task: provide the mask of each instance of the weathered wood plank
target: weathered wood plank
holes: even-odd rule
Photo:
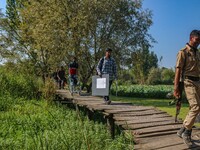
[[[106,109],[107,113],[113,113],[113,114],[127,112],[133,112],[140,111],[151,110],[154,108],[128,108],[126,109],[121,109],[111,110],[107,110]]]
[[[56,90],[56,94],[63,98],[70,99],[72,100],[73,98],[68,90]]]
[[[171,120],[166,120],[168,121],[154,122],[144,123],[146,124],[142,123],[144,124],[130,124],[122,125],[122,128],[127,129],[139,129],[151,127],[157,126],[158,127],[164,125],[173,125],[178,124],[182,125],[182,123],[175,123],[173,119],[173,121]]]
[[[176,130],[177,133],[178,129],[180,129],[181,125],[179,124],[175,124],[177,125],[167,125],[152,127],[140,129],[135,129],[131,130],[132,132],[132,134],[137,135],[145,135],[157,132],[162,132]]]
[[[91,103],[80,101],[75,102],[80,105],[92,108],[95,110],[106,111],[106,113],[110,113],[110,114],[123,112],[127,112],[142,111],[149,110],[153,108],[144,107],[128,106],[112,105],[107,105],[103,102],[89,102]]]
[[[136,138],[140,140],[140,143],[150,143],[156,141],[156,139],[161,139],[161,140],[166,137],[169,138],[173,138],[173,137],[177,138],[177,137],[182,140],[182,139],[178,137],[176,133],[171,135],[169,134],[167,137],[166,135],[162,135],[162,134],[156,137],[154,137],[148,138],[150,137]],[[193,130],[192,134],[192,138],[199,139],[200,141],[200,133],[198,132],[199,131]],[[129,130],[129,133],[131,133],[131,130]]]
[[[136,120],[141,119],[139,120],[146,119],[158,118],[169,117],[173,117],[167,114],[152,114],[154,115],[150,115],[146,116],[147,115],[143,116],[126,116],[118,117],[114,116],[114,119],[120,121],[127,120],[125,121],[130,120]]]
[[[168,130],[167,131],[157,132],[150,133],[146,134],[138,135],[134,134],[134,137],[137,139],[146,138],[150,138],[160,136],[166,136],[172,134],[176,135],[174,134],[176,134],[178,130],[170,130],[172,131]]]
[[[125,112],[117,113],[113,116],[118,117],[123,117],[126,116],[124,117],[129,116],[145,116],[146,115],[147,116],[157,114],[168,114],[165,112],[157,110],[151,110],[153,109],[144,111],[140,111],[136,112],[138,111],[134,112]]]
[[[77,96],[73,98],[75,99],[73,100],[82,101],[98,101],[96,100],[101,101],[103,101],[103,99],[99,97],[85,96],[84,97],[78,96],[80,97]]]
[[[176,145],[175,143],[174,145],[172,144],[169,146],[164,147],[160,148],[157,149],[162,150],[174,150],[172,149],[181,150],[200,150],[200,144],[197,142],[196,142],[190,147],[189,147],[185,144],[184,143]]]
[[[148,123],[155,122],[153,123],[157,122],[168,121],[172,121],[175,119],[172,117],[166,117],[164,118],[156,118],[149,120],[148,119],[142,120],[135,120],[121,121],[116,120],[115,123],[118,125],[126,125],[129,124],[127,125],[131,124],[135,124]]]
[[[166,135],[157,137],[153,137],[146,139],[148,138],[142,139],[140,139],[140,144],[137,144],[134,146],[135,150],[140,150],[138,149],[144,150],[142,149],[155,150],[157,149],[162,150],[170,150],[177,149],[179,150],[188,149],[187,145],[182,142],[184,141],[175,134],[170,134],[172,135]],[[197,139],[194,139],[195,146],[194,144],[193,148],[198,147],[200,146],[199,140],[198,142]],[[193,136],[192,138],[194,138]],[[146,144],[145,142],[146,140]]]

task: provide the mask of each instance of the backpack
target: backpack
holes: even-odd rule
[[[102,57],[100,61],[100,72],[102,69],[104,61],[104,57]],[[96,71],[96,75],[98,75],[97,69]]]
[[[104,61],[104,57],[102,57],[100,61],[101,66],[100,64],[100,70],[102,70],[103,65]]]

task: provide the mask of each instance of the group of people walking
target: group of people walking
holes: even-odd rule
[[[111,58],[112,49],[108,48],[105,51],[105,56],[100,59],[99,61],[96,69],[99,76],[100,77],[105,74],[109,74],[109,91],[110,89],[112,84],[115,79],[117,79],[117,69],[115,60],[112,56]],[[65,70],[63,66],[61,66],[59,70],[58,68],[53,74],[53,77],[57,84],[59,88],[60,89],[64,89],[64,86],[67,81],[66,76]],[[77,84],[78,79],[77,78],[78,68],[79,66],[76,60],[76,57],[72,57],[72,61],[70,62],[68,66],[69,68],[69,79],[72,79],[75,85],[76,84]],[[111,99],[110,101],[109,95],[107,95],[103,97],[105,103],[107,104],[111,104]]]
[[[67,81],[66,77],[66,73],[64,68],[62,65],[59,70],[58,68],[53,74],[53,77],[55,81],[58,86],[59,89],[64,89],[64,87]],[[76,57],[72,57],[72,61],[70,62],[68,66],[69,68],[69,79],[73,79],[75,85],[76,83],[77,85],[77,79],[78,67],[78,63],[76,61]]]
[[[185,47],[178,52],[177,56],[175,76],[174,83],[174,96],[179,100],[182,94],[180,90],[182,85],[183,85],[187,100],[188,100],[189,104],[189,111],[185,119],[181,128],[177,133],[178,136],[183,139],[184,143],[191,147],[192,143],[192,139],[191,138],[193,125],[197,116],[200,112],[200,53],[198,49],[197,49],[200,43],[200,31],[198,30],[193,30],[190,34],[189,41],[190,42],[186,43]],[[117,79],[117,68],[115,60],[111,55],[112,51],[112,49],[108,48],[105,51],[105,56],[100,59],[96,68],[99,77],[101,77],[105,74],[109,74],[109,90],[114,80]],[[72,61],[69,65],[69,75],[72,77],[76,77],[77,73],[78,65],[76,62],[75,56]],[[61,82],[65,82],[65,72],[63,67],[61,67],[61,69],[57,72],[57,76],[56,76],[59,83],[59,88],[64,88]],[[107,95],[103,97],[103,98],[106,104],[111,104],[111,99],[110,101],[109,95]],[[182,83],[184,84],[179,84]]]

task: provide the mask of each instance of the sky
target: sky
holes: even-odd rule
[[[162,55],[163,58],[159,64],[160,67],[174,68],[176,61],[176,56],[179,50],[185,46],[185,45],[189,40],[189,36],[190,32],[194,29],[196,29],[200,30],[200,0],[143,0],[143,9],[148,9],[152,11],[153,17],[152,15],[153,24],[150,28],[149,32],[152,36],[157,42],[158,43],[152,43],[152,47],[153,46],[150,50],[156,52],[154,53],[158,56],[158,60]],[[0,0],[0,8],[3,8],[3,12],[5,12],[6,0]]]
[[[190,32],[194,29],[196,29],[200,30],[200,0],[143,0],[143,8],[146,9],[152,10],[153,15],[152,20],[153,20],[153,24],[150,28],[149,32],[157,42],[157,43],[153,44],[153,48],[149,49],[157,54],[158,58],[163,57],[163,59],[159,64],[160,67],[174,68],[176,61],[176,56],[179,50],[185,46],[185,45],[189,40],[189,36]]]

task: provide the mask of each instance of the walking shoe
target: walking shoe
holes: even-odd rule
[[[181,139],[182,137],[182,135],[186,128],[185,127],[181,127],[179,131],[178,130],[177,134]]]
[[[189,146],[189,147],[192,146],[191,138],[191,134],[192,130],[185,129],[185,130],[182,135],[183,140],[185,144]]]
[[[110,103],[111,105],[111,101],[109,100],[109,96],[104,96],[104,100],[105,104],[109,105]]]
[[[111,101],[109,100],[105,102],[107,103],[105,104],[110,105],[111,103]]]

